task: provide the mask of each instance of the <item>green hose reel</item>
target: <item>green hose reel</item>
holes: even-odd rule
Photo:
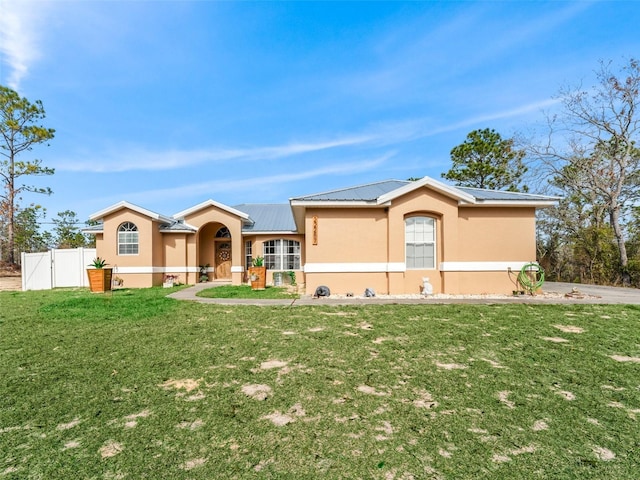
[[[544,284],[544,270],[538,263],[533,262],[525,264],[520,271],[517,278],[517,282],[527,291],[532,295]]]

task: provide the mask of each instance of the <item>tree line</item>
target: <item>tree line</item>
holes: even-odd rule
[[[611,62],[600,62],[594,86],[566,86],[558,92],[559,110],[552,115],[546,115],[543,132],[505,139],[491,127],[471,131],[462,143],[451,150],[451,168],[441,176],[460,186],[528,193],[531,186],[541,193],[555,195],[559,198],[557,207],[540,210],[537,224],[537,258],[550,280],[640,287],[640,150],[637,145],[640,129],[640,63],[634,59],[630,59],[616,70]],[[54,222],[53,234],[40,229],[46,210],[36,205],[20,206],[22,192],[51,194],[50,190],[18,182],[23,177],[54,174],[53,170],[42,165],[40,160],[19,160],[18,156],[53,138],[55,131],[38,124],[45,116],[41,101],[31,103],[8,88],[0,86],[0,130],[2,134],[0,169],[3,190],[0,196],[0,247],[3,261],[14,263],[17,251],[35,251],[54,247],[87,246],[91,241],[79,231],[77,215],[71,211],[60,212]]]

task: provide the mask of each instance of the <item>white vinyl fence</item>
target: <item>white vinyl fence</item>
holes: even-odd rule
[[[44,290],[59,287],[81,287],[88,286],[88,280],[86,272],[86,268],[96,256],[96,248],[78,248],[76,249],[54,249],[47,252],[37,253],[22,253],[22,290]]]

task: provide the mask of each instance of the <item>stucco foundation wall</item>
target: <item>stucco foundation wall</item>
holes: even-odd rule
[[[453,289],[446,293],[457,294],[509,294],[518,289],[515,284],[518,272],[517,270],[510,274],[507,270],[499,272],[463,272],[449,273],[449,275],[457,277],[457,290]]]
[[[313,295],[317,287],[321,285],[329,287],[332,294],[339,294],[354,293],[354,295],[363,295],[366,288],[373,288],[377,294],[388,294],[387,273],[306,273],[306,294]]]
[[[402,289],[393,288],[391,294],[418,294],[422,292],[423,282],[423,277],[429,277],[429,282],[433,288],[433,293],[443,293],[443,289],[441,280],[441,276],[439,272],[435,270],[409,270],[403,274]]]

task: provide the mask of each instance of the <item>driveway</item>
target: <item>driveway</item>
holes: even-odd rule
[[[582,303],[596,303],[619,304],[640,304],[640,289],[591,285],[573,283],[551,282],[546,282],[543,287],[543,291],[551,293],[561,293],[564,295],[571,292],[575,288],[580,292],[588,296],[587,298],[581,300]]]

